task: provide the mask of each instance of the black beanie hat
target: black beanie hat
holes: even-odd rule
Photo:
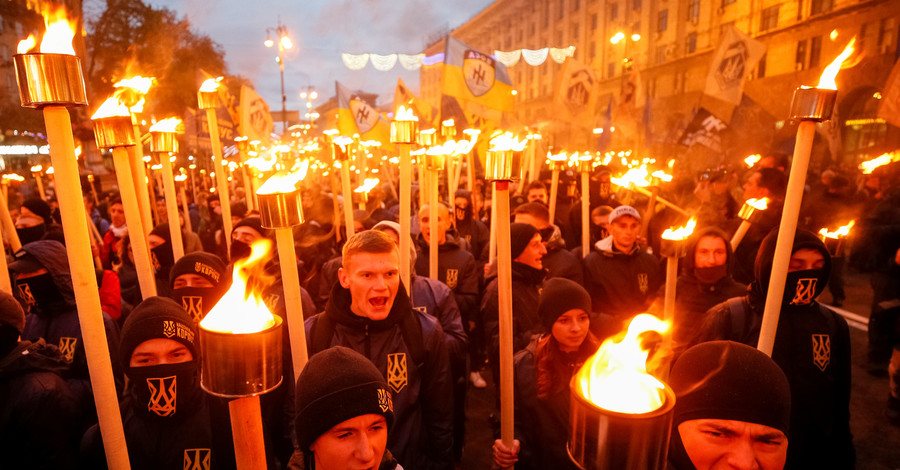
[[[24,207],[35,214],[43,218],[45,225],[52,225],[51,214],[51,208],[46,202],[40,199],[30,199],[23,202],[22,207]]]
[[[167,222],[156,225],[151,231],[149,235],[154,235],[158,236],[162,238],[167,242],[171,242],[171,235],[168,222]]]
[[[24,329],[25,323],[25,314],[21,306],[10,293],[0,290],[0,325],[7,324],[11,326],[21,334]]]
[[[770,358],[756,349],[740,343],[729,341],[713,341],[700,344],[685,351],[674,365],[670,375],[669,384],[676,394],[676,402],[674,412],[674,427],[685,421],[696,419],[713,419],[734,420],[764,425],[780,430],[787,435],[789,430],[791,398],[788,380],[778,365]]]
[[[267,238],[271,238],[271,233],[269,229],[263,228],[260,217],[256,216],[244,218],[234,225],[232,232],[239,227],[246,226],[251,228],[258,232],[262,236]]]
[[[525,249],[536,234],[538,234],[538,230],[533,225],[522,223],[510,223],[510,239],[511,255],[513,259],[517,258]]]
[[[173,340],[182,343],[190,350],[195,361],[199,359],[199,339],[197,330],[187,312],[177,303],[170,299],[162,297],[150,297],[139,304],[128,316],[121,331],[120,348],[119,348],[122,365],[128,365],[135,347],[148,340],[160,338]]]
[[[579,284],[566,278],[551,278],[544,283],[540,296],[538,308],[538,314],[546,332],[550,332],[555,321],[563,314],[570,310],[581,309],[590,315],[591,309],[591,298],[587,291]]]
[[[223,277],[227,276],[226,267],[219,257],[205,252],[194,252],[185,255],[174,264],[170,273],[169,280],[170,289],[174,287],[174,283],[177,277],[184,274],[192,274],[200,276],[204,278],[216,287],[221,286],[226,279]]]
[[[301,451],[307,452],[312,444],[323,434],[338,424],[358,416],[369,414],[378,414],[385,417],[389,430],[393,420],[393,405],[391,393],[383,376],[367,358],[355,351],[345,347],[335,346],[313,355],[304,367],[298,379],[296,387],[296,405],[298,412],[295,424]]]

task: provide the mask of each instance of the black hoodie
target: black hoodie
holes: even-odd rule
[[[850,341],[847,323],[841,316],[814,301],[824,289],[830,274],[831,259],[823,243],[813,232],[797,231],[792,248],[792,254],[802,249],[812,249],[822,253],[825,263],[822,269],[789,273],[788,283],[780,314],[772,357],[788,377],[792,398],[789,448],[786,469],[814,468],[847,469],[854,467],[855,456],[849,424],[850,374]],[[747,296],[722,303],[712,308],[707,314],[700,332],[699,341],[734,340],[752,346],[757,346],[778,232],[773,230],[762,242],[755,264],[755,279]]]

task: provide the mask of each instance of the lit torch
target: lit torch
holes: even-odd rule
[[[843,63],[854,51],[855,37],[842,52],[824,71],[816,88],[800,87],[795,90],[791,107],[791,119],[799,122],[792,162],[773,260],[772,271],[767,293],[758,345],[758,349],[771,357],[777,328],[791,251],[798,220],[810,155],[815,134],[816,123],[825,121],[831,118],[837,95],[837,88],[835,78]]]
[[[425,159],[425,166],[428,174],[429,216],[429,238],[428,242],[429,248],[429,277],[438,281],[438,234],[439,228],[438,217],[438,194],[439,176],[444,167],[446,158],[448,153],[446,146],[438,145],[430,147],[426,152]]]
[[[179,219],[173,173],[171,163],[172,156],[178,152],[178,143],[177,139],[178,127],[182,125],[182,120],[173,117],[159,121],[150,127],[151,141],[151,151],[157,155],[160,163],[167,214],[175,262],[184,256],[184,247]],[[189,214],[185,214],[186,219]]]
[[[232,223],[229,188],[222,160],[224,158],[221,141],[219,135],[216,111],[218,102],[218,90],[222,76],[217,79],[209,79],[203,82],[198,93],[198,100],[199,108],[206,111],[211,145],[215,169],[217,189],[221,204],[223,224],[227,251],[230,250],[231,241]]]
[[[555,218],[557,201],[559,177],[561,171],[562,171],[567,167],[568,155],[565,153],[554,155],[549,155],[551,174],[551,186],[549,206],[549,221],[551,225],[555,223]]]
[[[858,168],[862,170],[862,173],[867,175],[873,173],[875,169],[888,164],[900,161],[900,153],[896,152],[881,154],[883,155],[861,163]]]
[[[42,176],[42,172],[43,168],[42,165],[36,165],[31,167],[31,172],[35,180],[40,197],[43,201],[46,197],[43,184]]]
[[[237,469],[267,469],[259,396],[278,387],[282,381],[282,320],[270,312],[261,298],[257,283],[262,284],[258,278],[264,274],[264,266],[271,249],[271,241],[261,240],[252,245],[250,258],[235,262],[232,285],[199,325],[202,362],[201,371],[201,387],[212,395],[228,398]]]
[[[347,239],[353,236],[355,231],[352,203],[352,194],[350,178],[350,163],[349,147],[353,142],[352,138],[344,136],[338,136],[333,139],[333,147],[335,165],[339,165],[340,169],[343,201],[343,209],[345,220],[345,227]]]
[[[691,218],[685,226],[674,229],[670,228],[665,230],[661,237],[661,245],[660,249],[662,256],[666,257],[667,261],[665,294],[664,301],[664,320],[670,323],[674,321],[675,299],[679,258],[686,256],[687,246],[687,240],[693,232],[696,226],[696,220]]]
[[[84,207],[70,116],[67,108],[87,105],[85,89],[80,59],[76,57],[72,45],[75,29],[65,18],[56,18],[52,21],[45,17],[46,31],[41,41],[40,52],[30,52],[36,42],[33,38],[20,42],[14,60],[20,98],[22,106],[41,109],[44,116],[52,163],[57,174],[56,189],[66,242],[69,247],[88,247],[90,242],[85,222],[87,215]],[[101,307],[91,251],[84,249],[69,249],[67,253],[73,284],[78,315],[108,466],[113,469],[125,469],[130,468],[104,325],[100,315]]]
[[[284,289],[287,326],[290,338],[294,381],[298,377],[308,359],[299,278],[293,233],[293,227],[303,223],[303,218],[300,192],[295,185],[306,176],[309,161],[304,161],[298,171],[285,175],[277,174],[269,178],[256,192],[262,227],[274,229]]]
[[[760,198],[762,199],[751,198],[744,203],[738,214],[739,218],[743,220],[730,241],[732,252],[736,250],[752,224],[758,223],[762,215],[762,211],[766,210],[768,206],[768,198]]]
[[[645,168],[631,168],[625,174],[620,177],[611,177],[611,182],[631,192],[637,192],[649,198],[653,193],[645,187],[650,186],[650,182],[647,180],[648,172]],[[692,214],[669,201],[661,197],[657,196],[656,201],[686,216],[690,217]]]
[[[851,230],[855,224],[855,220],[851,220],[848,224],[844,225],[833,231],[830,231],[826,228],[822,228],[818,233],[832,257],[842,257],[842,248],[844,239],[849,236]]]
[[[153,218],[150,201],[150,191],[146,182],[147,178],[146,169],[142,162],[143,156],[143,142],[140,124],[137,115],[142,112],[145,101],[144,95],[148,93],[155,80],[151,77],[137,76],[121,80],[114,85],[117,90],[114,96],[127,107],[131,117],[131,123],[134,129],[134,134],[139,141],[136,145],[128,147],[130,158],[131,175],[136,192],[140,209],[143,226],[149,229],[152,225]]]
[[[761,155],[759,154],[752,154],[754,155],[750,155],[744,159],[745,164],[749,167],[747,168],[753,168],[761,159]]]
[[[527,144],[526,140],[519,140],[507,132],[491,139],[485,167],[485,179],[493,182],[493,187],[495,215],[492,219],[492,226],[496,229],[491,235],[497,242],[497,247],[499,338],[501,430],[501,440],[505,446],[512,447],[514,435],[513,341],[511,265],[509,195],[509,182],[520,178],[521,166],[521,152]]]
[[[590,175],[593,169],[593,157],[589,152],[582,155],[576,154],[578,164],[581,177],[581,212],[582,234],[582,255],[584,259],[590,252],[590,179]]]
[[[570,431],[568,447],[570,458],[584,470],[616,469],[639,470],[661,470],[666,468],[668,444],[674,415],[675,395],[670,387],[647,372],[648,351],[642,347],[642,334],[652,331],[661,334],[668,332],[669,324],[649,314],[640,314],[632,320],[623,339],[617,342],[613,339],[606,340],[597,352],[585,362],[570,382]]]

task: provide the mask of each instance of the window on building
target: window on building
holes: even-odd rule
[[[557,20],[560,20],[564,18],[565,14],[565,0],[557,0],[559,1],[558,5],[557,16]]]
[[[615,76],[616,67],[614,62],[610,62],[607,66],[607,78],[611,78]]]
[[[21,22],[17,21],[16,20],[14,30],[15,28],[16,37],[22,37],[24,34],[23,26]]]
[[[766,76],[767,53],[764,53],[757,65],[756,74],[756,78],[762,78]]]
[[[666,51],[667,47],[665,45],[661,45],[656,47],[655,54],[655,64],[657,65],[665,63],[666,59]]]
[[[880,24],[878,38],[878,46],[880,54],[888,52],[891,45],[894,41],[895,35],[896,23],[895,18],[885,18],[880,21]]]
[[[662,32],[667,30],[668,10],[666,9],[658,12],[657,32]]]
[[[686,41],[686,46],[685,51],[689,54],[696,52],[697,46],[697,36],[698,36],[696,32],[692,32],[687,35]]]
[[[828,12],[832,10],[833,6],[833,0],[811,0],[810,7],[810,15],[814,15]]]
[[[573,12],[577,12],[580,8],[580,0],[571,0],[572,2],[572,10]]]
[[[760,30],[761,32],[776,28],[778,23],[778,18],[780,5],[775,5],[770,7],[763,9],[761,13]]]
[[[689,0],[688,9],[688,20],[694,22],[699,21],[700,11],[700,4],[701,0]]]
[[[592,14],[591,19],[591,30],[594,31],[598,28],[598,15],[596,14]]]
[[[807,40],[798,41],[795,54],[795,70],[804,70],[806,67],[807,45]]]
[[[633,10],[640,10],[642,6],[642,0],[632,0],[632,4]]]
[[[2,33],[4,29],[3,24],[3,18],[1,14],[0,17],[0,33]]]
[[[613,2],[609,4],[610,12],[609,14],[610,20],[614,21],[618,19],[618,2]]]
[[[730,28],[734,27],[734,22],[732,21],[733,22],[729,22],[721,24],[719,30],[719,37],[722,38],[724,37],[726,33]]]
[[[810,68],[818,67],[821,55],[822,37],[819,36],[811,38],[810,42],[809,61],[808,63]]]
[[[595,40],[590,42],[589,51],[589,55],[588,60],[593,60],[596,56],[596,44]]]
[[[866,36],[868,31],[867,23],[862,23],[860,26],[859,33],[857,37],[857,46],[859,51],[863,54],[865,54],[866,42]]]

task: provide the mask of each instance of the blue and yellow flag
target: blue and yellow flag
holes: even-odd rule
[[[385,144],[390,144],[390,126],[380,115],[374,104],[363,99],[363,92],[350,90],[336,81],[336,93],[338,105],[338,129],[341,135],[350,136],[358,133],[361,140],[377,140]]]
[[[456,98],[465,114],[495,121],[499,121],[502,111],[509,111],[513,105],[513,86],[505,66],[489,55],[473,49],[464,43],[448,35],[446,39],[444,63],[442,73],[442,94]]]

